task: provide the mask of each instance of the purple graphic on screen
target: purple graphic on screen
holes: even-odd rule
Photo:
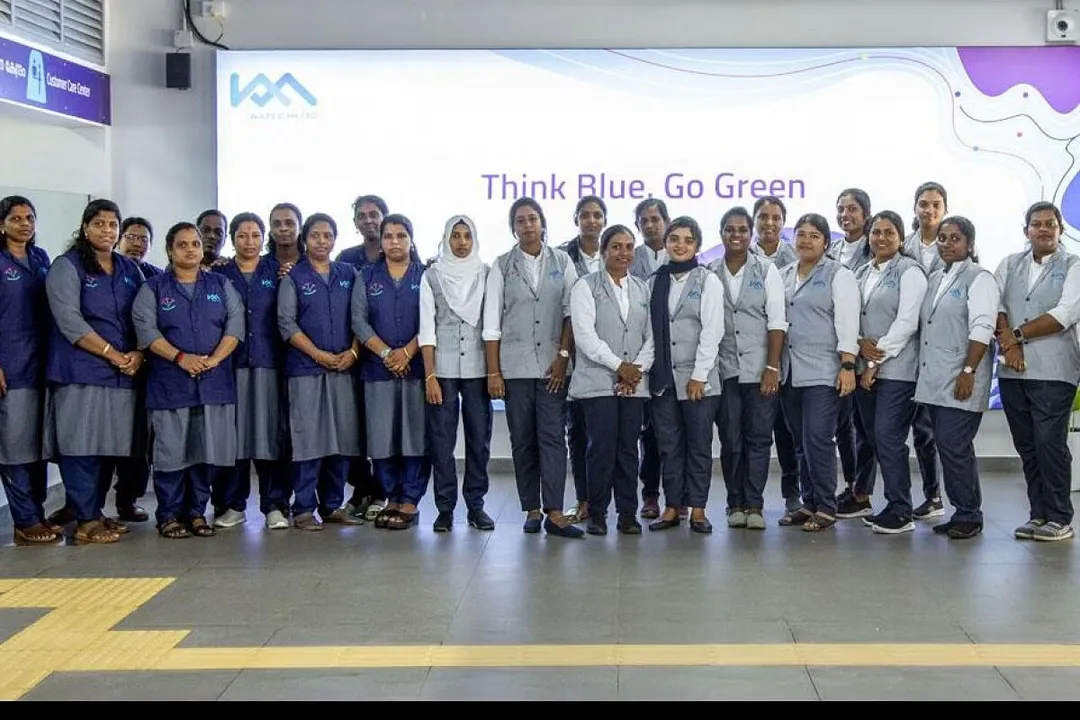
[[[1021,83],[1035,87],[1056,112],[1068,115],[1080,105],[1080,47],[958,47],[959,57],[972,83],[983,93],[989,96],[997,96]],[[1060,208],[1067,223],[1075,228],[1080,228],[1080,174],[1074,176],[1060,197]]]
[[[1080,105],[1080,47],[958,47],[959,57],[971,81],[980,91],[989,96],[997,96],[1019,84],[1027,84],[1037,89],[1053,109],[1062,114],[1068,114]]]

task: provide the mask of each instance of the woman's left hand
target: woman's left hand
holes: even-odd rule
[[[840,397],[845,397],[854,392],[856,383],[854,371],[841,369],[837,377],[836,388],[838,390]]]
[[[548,392],[553,394],[561,391],[565,385],[565,379],[569,362],[568,358],[557,356],[548,369],[548,381],[547,388]]]

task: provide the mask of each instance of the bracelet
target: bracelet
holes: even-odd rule
[[[766,365],[764,369],[778,373],[779,373],[779,369],[775,367],[768,365]]]
[[[100,353],[102,357],[105,357],[112,348],[111,344],[110,343],[106,343],[106,344]]]
[[[403,347],[402,350],[408,360],[412,360],[412,356],[408,350],[407,347]]]
[[[349,349],[352,354],[353,354],[354,358],[354,359],[358,360],[359,358],[357,351],[354,348],[350,347]]]
[[[175,364],[179,364],[185,356],[186,355],[182,352],[178,352],[174,358],[173,361]]]
[[[433,372],[425,377],[425,382],[429,381],[437,376]]]
[[[496,372],[494,373],[490,373],[486,376],[490,378],[495,377],[501,377],[501,372]]]

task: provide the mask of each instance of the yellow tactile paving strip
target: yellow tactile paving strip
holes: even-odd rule
[[[784,666],[947,667],[1080,666],[1080,645],[867,644],[556,645],[507,645],[461,646],[439,645],[177,648],[189,631],[112,631],[113,626],[172,583],[174,578],[90,579],[0,579],[0,608],[54,608],[48,614],[0,645],[0,700],[17,700],[54,672],[243,670],[248,669],[538,667],[681,666],[774,667]]]

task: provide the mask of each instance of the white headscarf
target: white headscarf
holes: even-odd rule
[[[449,307],[465,322],[474,327],[478,327],[481,317],[487,268],[478,255],[478,243],[475,225],[469,217],[462,215],[452,217],[447,221],[438,259],[429,270],[437,273],[440,284]],[[473,243],[470,253],[466,258],[460,258],[454,255],[450,245],[453,228],[460,223],[467,225],[472,235]]]

